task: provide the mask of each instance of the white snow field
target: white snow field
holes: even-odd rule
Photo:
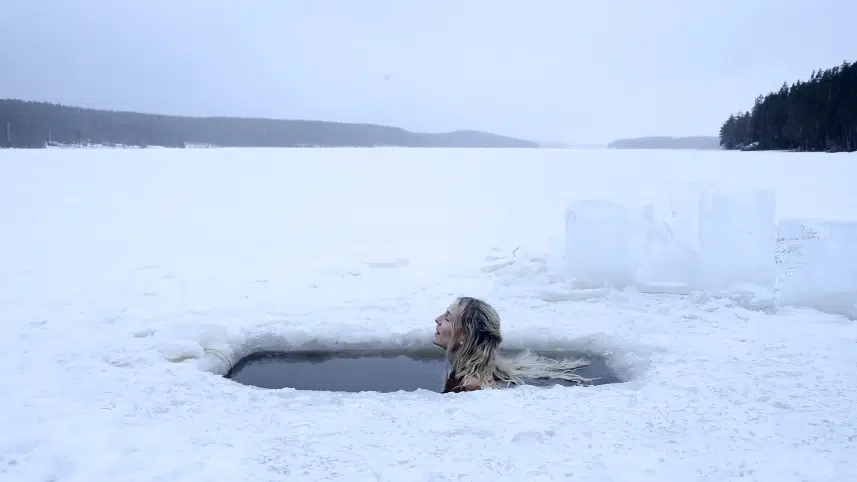
[[[747,153],[704,151],[421,149],[382,149],[0,150],[0,341],[4,364],[0,377],[0,481],[76,481],[486,481],[857,481],[857,350],[855,238],[857,155],[845,154]],[[481,296],[499,309],[506,346],[562,347],[604,354],[626,382],[592,387],[522,388],[455,394],[429,392],[355,393],[259,389],[222,378],[231,364],[255,348],[372,347],[430,348],[434,318],[458,295]]]

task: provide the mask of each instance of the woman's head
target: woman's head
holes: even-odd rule
[[[434,340],[435,344],[445,349],[450,365],[450,378],[457,379],[460,384],[484,388],[496,386],[498,382],[510,384],[522,384],[527,377],[536,378],[561,379],[576,382],[588,381],[573,371],[587,364],[585,360],[558,361],[545,358],[526,351],[513,358],[503,358],[499,352],[499,346],[502,341],[499,315],[488,303],[471,297],[459,297],[449,306],[446,311],[435,319],[437,325]]]
[[[459,297],[451,304],[446,311],[435,319],[437,327],[434,339],[435,344],[445,349],[450,360],[477,355],[481,358],[491,358],[502,340],[499,315],[489,304],[481,300],[469,297]]]

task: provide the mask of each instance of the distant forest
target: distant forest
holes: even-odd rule
[[[773,150],[851,152],[857,150],[857,64],[847,62],[826,70],[813,71],[809,81],[798,81],[789,86],[785,82],[779,90],[757,98],[751,111],[731,115],[720,128],[720,144],[726,149],[753,150]]]
[[[656,136],[652,137],[646,137],[622,139],[618,139],[609,143],[606,147],[616,149],[721,149],[718,138],[713,136],[695,136],[681,137]]]
[[[465,130],[443,133],[418,133],[399,128],[379,125],[299,120],[281,120],[257,118],[172,116],[74,107],[50,103],[0,98],[0,147],[25,148],[43,148],[54,145],[87,146],[85,145],[182,147],[199,146],[224,147],[369,147],[390,146],[413,147],[512,147],[533,148],[540,146],[535,142],[482,132]]]

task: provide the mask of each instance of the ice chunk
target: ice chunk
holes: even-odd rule
[[[567,207],[565,214],[565,274],[577,288],[623,287],[633,282],[635,261],[631,241],[633,232],[630,213],[624,206],[607,201],[595,200],[572,201]]]
[[[777,239],[776,258],[778,274],[778,286],[782,286],[783,282],[802,266],[805,261],[807,245],[819,237],[819,230],[812,221],[797,219],[782,219],[777,225]]]
[[[667,204],[650,204],[644,207],[642,229],[642,246],[639,258],[640,262],[637,272],[637,287],[646,292],[687,293],[694,283],[699,265],[698,258],[698,203],[680,203],[672,198]]]
[[[830,313],[843,315],[857,320],[857,256],[854,251],[857,241],[857,222],[841,221],[821,221],[789,219],[781,221],[778,231],[781,247],[781,266],[779,284],[780,304],[813,308]]]
[[[597,298],[606,297],[609,293],[609,288],[576,289],[570,288],[566,286],[548,285],[538,290],[535,296],[543,301],[549,302],[580,301]]]
[[[205,355],[203,347],[197,342],[188,340],[172,339],[163,343],[160,350],[165,359],[172,361],[181,361],[186,359],[199,358]]]
[[[715,292],[730,291],[739,286],[774,291],[776,280],[776,239],[775,196],[773,192],[764,190],[728,191],[717,189],[704,189],[700,195],[699,208],[700,275],[697,280],[699,288]]]

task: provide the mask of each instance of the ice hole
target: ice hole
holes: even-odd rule
[[[302,390],[352,392],[372,391],[379,392],[414,391],[420,389],[441,393],[444,385],[445,361],[441,354],[429,354],[406,352],[368,352],[317,351],[309,352],[261,351],[249,355],[239,360],[225,377],[241,384],[270,389],[292,388]],[[624,381],[608,366],[606,358],[587,354],[550,351],[546,353],[536,351],[540,355],[555,359],[570,358],[575,359],[583,357],[591,363],[576,370],[580,376],[594,380],[582,385],[599,385]],[[530,385],[545,387],[556,385],[581,385],[563,380],[550,380],[538,379],[525,381]]]

